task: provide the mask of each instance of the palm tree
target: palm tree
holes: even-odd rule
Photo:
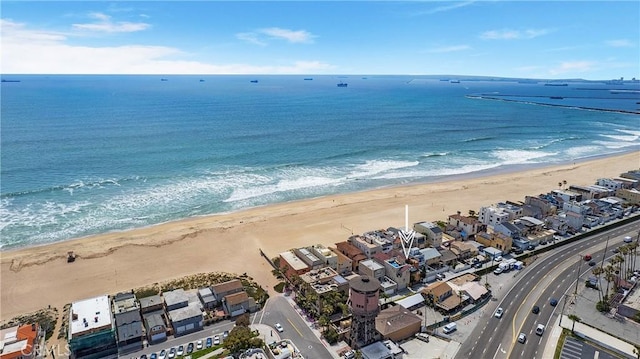
[[[615,280],[614,271],[615,271],[612,265],[606,265],[608,266],[604,268],[605,278],[607,281],[607,286],[605,294],[605,297],[608,298],[609,296],[609,285],[612,280]]]
[[[572,327],[571,332],[574,333],[574,329],[575,325],[576,322],[580,322],[582,320],[579,317],[574,314],[570,314],[569,316],[568,314],[568,319],[572,320]]]
[[[564,186],[564,188],[566,188],[567,182],[567,180],[563,180],[562,182]]]
[[[596,276],[597,276],[598,282],[599,285],[600,283],[600,275],[604,273],[604,269],[600,266],[597,266],[592,269],[592,273]],[[599,297],[599,301],[602,301],[602,292],[599,288],[598,290]]]
[[[559,189],[563,189],[562,188],[563,183],[562,182],[558,182]]]
[[[620,246],[620,252],[618,252],[622,255],[621,270],[621,277],[624,279],[628,278],[627,277],[628,270],[629,264],[627,258],[627,257],[630,252],[629,247],[625,246]],[[625,266],[622,266],[622,262],[625,262]]]

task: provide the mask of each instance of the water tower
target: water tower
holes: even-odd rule
[[[377,279],[366,276],[358,276],[349,281],[350,290],[348,303],[352,313],[352,319],[350,337],[350,346],[357,349],[367,345],[375,341],[376,336],[375,319],[380,310],[379,307],[379,295],[380,283]]]

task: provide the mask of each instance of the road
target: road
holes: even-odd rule
[[[307,323],[291,305],[285,296],[276,295],[268,300],[263,313],[259,320],[260,323],[274,327],[276,323],[280,323],[284,330],[278,335],[283,339],[289,339],[297,346],[301,353],[306,359],[327,358],[332,358],[331,354]],[[269,343],[269,338],[265,338],[265,342]]]
[[[576,279],[592,269],[581,257],[585,254],[590,254],[597,263],[601,263],[607,238],[610,238],[606,256],[614,255],[610,249],[621,244],[624,235],[636,236],[640,227],[640,222],[635,222],[615,228],[558,248],[540,255],[539,259],[519,273],[520,277],[504,297],[488,304],[478,324],[458,351],[457,358],[481,357],[498,359],[511,358],[541,358],[545,347],[548,335],[536,336],[534,330],[538,323],[542,324],[550,331],[549,324],[555,322],[567,298],[564,294],[572,294],[576,285]],[[501,320],[492,315],[499,306],[505,310]],[[520,332],[527,334],[527,341],[523,344],[517,342],[517,337]],[[559,302],[555,308],[548,304],[551,298],[556,298]],[[540,312],[536,315],[531,312],[534,305],[539,306]]]

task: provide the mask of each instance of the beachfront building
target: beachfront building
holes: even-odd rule
[[[144,314],[144,322],[146,330],[146,334],[148,342],[153,344],[161,342],[167,340],[167,327],[164,318],[164,311],[157,311]]]
[[[159,295],[152,295],[152,296],[141,298],[139,300],[141,313],[144,314],[159,311],[164,311],[164,303],[162,299]]]
[[[396,305],[381,311],[376,318],[375,323],[376,329],[380,334],[383,339],[389,339],[398,342],[411,337],[417,333],[420,332],[422,319],[418,316],[400,305]]]
[[[354,235],[349,237],[348,242],[355,247],[368,258],[372,258],[374,255],[383,251],[381,243],[379,241],[373,240],[374,236],[368,236]]]
[[[180,288],[175,290],[162,293],[165,303],[165,307],[167,312],[188,306],[189,302],[189,298],[184,290]]]
[[[525,204],[523,207],[523,216],[529,216],[534,217],[540,219],[557,213],[557,203],[553,200],[552,196],[545,195],[541,195],[537,197],[525,196]]]
[[[203,306],[206,310],[214,310],[217,302],[215,297],[210,287],[203,287],[205,288],[200,288],[198,291],[198,297],[200,300]]]
[[[569,190],[579,194],[585,199],[598,199],[607,197],[613,194],[615,191],[602,186],[595,185],[583,186],[573,185],[569,187]]]
[[[460,232],[462,239],[466,239],[473,236],[477,233],[485,229],[486,226],[480,222],[475,218],[462,215],[458,213],[459,214],[450,215],[448,218],[448,224],[453,227]]]
[[[523,210],[522,206],[507,202],[501,202],[496,205],[493,205],[480,208],[479,214],[478,218],[481,223],[492,226],[499,223],[502,223],[514,220],[522,216],[523,214]]]
[[[216,304],[221,304],[222,298],[228,295],[244,291],[244,288],[241,281],[238,279],[234,279],[232,280],[217,284],[211,286],[211,290],[213,295],[219,303]],[[291,253],[290,251],[286,253]]]
[[[418,233],[424,235],[426,239],[424,244],[437,248],[442,246],[442,242],[443,232],[441,228],[436,224],[429,222],[424,221],[413,224],[413,230]]]
[[[375,341],[377,336],[377,332],[375,328],[375,319],[380,310],[379,305],[379,292],[380,284],[377,279],[364,276],[356,276],[349,280],[349,295],[348,304],[352,314],[351,330],[349,339],[351,348],[360,348],[369,344]]]
[[[202,308],[200,302],[196,303],[190,302],[187,306],[172,310],[173,311],[168,312],[169,317],[173,330],[174,336],[179,336],[188,334],[202,329],[204,325],[204,318]]]
[[[115,332],[115,328],[113,320],[109,296],[105,295],[74,302],[72,302],[69,317],[68,336],[68,340],[70,352],[70,358],[92,359],[117,357],[117,346]]]
[[[626,189],[637,188],[638,184],[637,180],[625,178],[601,178],[596,181],[596,185],[602,186],[614,191],[624,188]]]
[[[223,298],[223,309],[228,316],[233,317],[249,312],[253,312],[257,310],[257,306],[254,299],[248,295],[245,291],[236,293],[230,294]]]
[[[279,263],[280,269],[284,276],[290,279],[294,276],[299,276],[311,270],[311,268],[299,257],[295,253],[291,251],[287,251],[279,254]]]
[[[38,354],[37,352],[38,344],[45,333],[41,331],[38,323],[31,324],[19,325],[0,330],[0,359],[27,359],[36,358]]]
[[[113,310],[115,321],[117,338],[118,352],[121,355],[139,350],[143,348],[143,341],[144,337],[142,319],[139,305],[133,292],[117,293],[113,300]]]
[[[338,255],[328,248],[321,244],[317,244],[308,248],[311,252],[321,259],[325,266],[330,267],[338,272]]]
[[[623,199],[631,204],[636,205],[640,205],[640,191],[634,188],[635,189],[620,189],[616,190],[616,197]]]
[[[324,260],[322,260],[308,249],[306,248],[297,248],[293,250],[297,257],[301,259],[311,270],[320,268],[325,266]]]

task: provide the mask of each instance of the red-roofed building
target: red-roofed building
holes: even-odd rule
[[[36,354],[36,345],[41,335],[38,324],[26,324],[28,325],[17,326],[5,329],[0,332],[0,343],[2,344],[0,348],[0,359],[18,359],[35,358]]]

